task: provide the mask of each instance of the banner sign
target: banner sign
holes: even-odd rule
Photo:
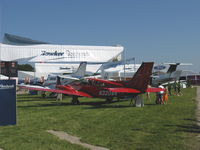
[[[16,80],[0,80],[0,124],[1,126],[8,125],[16,125]]]
[[[1,51],[1,55],[0,53],[1,60],[13,61],[16,60],[20,63],[29,63],[34,62],[32,63],[40,62],[38,63],[47,62],[78,62],[86,61],[89,62],[106,62],[123,55],[124,47],[120,46],[92,46],[70,45],[55,45],[47,44],[31,45],[27,46],[17,45],[11,45],[1,44],[0,42]]]

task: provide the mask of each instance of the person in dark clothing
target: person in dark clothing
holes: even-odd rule
[[[178,94],[177,89],[177,81],[175,81],[173,86],[174,90],[174,94],[177,95]]]
[[[177,94],[178,96],[182,96],[183,95],[181,91],[181,82],[179,80],[177,83]]]
[[[168,93],[170,97],[172,94],[171,92],[172,86],[169,82],[167,88],[168,86]]]

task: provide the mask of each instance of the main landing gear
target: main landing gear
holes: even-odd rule
[[[138,96],[135,96],[132,98],[131,99],[130,105],[134,106],[133,99],[135,100],[135,106],[138,107],[144,107],[144,103],[143,100],[140,95],[136,95]]]
[[[78,96],[73,96],[72,99],[72,104],[76,105],[80,104],[79,99],[78,101]]]
[[[46,96],[47,96],[45,91],[41,91],[41,94],[42,98],[46,98]]]

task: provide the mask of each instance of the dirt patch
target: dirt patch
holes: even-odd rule
[[[3,150],[1,147],[0,150]]]
[[[56,136],[62,140],[65,140],[73,144],[77,144],[89,149],[94,150],[110,150],[108,149],[103,147],[91,145],[86,143],[81,142],[79,137],[76,137],[69,134],[65,132],[61,131],[47,130],[47,132],[52,134]]]

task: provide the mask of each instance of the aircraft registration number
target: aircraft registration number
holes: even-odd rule
[[[99,91],[99,95],[104,96],[117,96],[117,92],[113,92],[104,90],[103,91]]]

